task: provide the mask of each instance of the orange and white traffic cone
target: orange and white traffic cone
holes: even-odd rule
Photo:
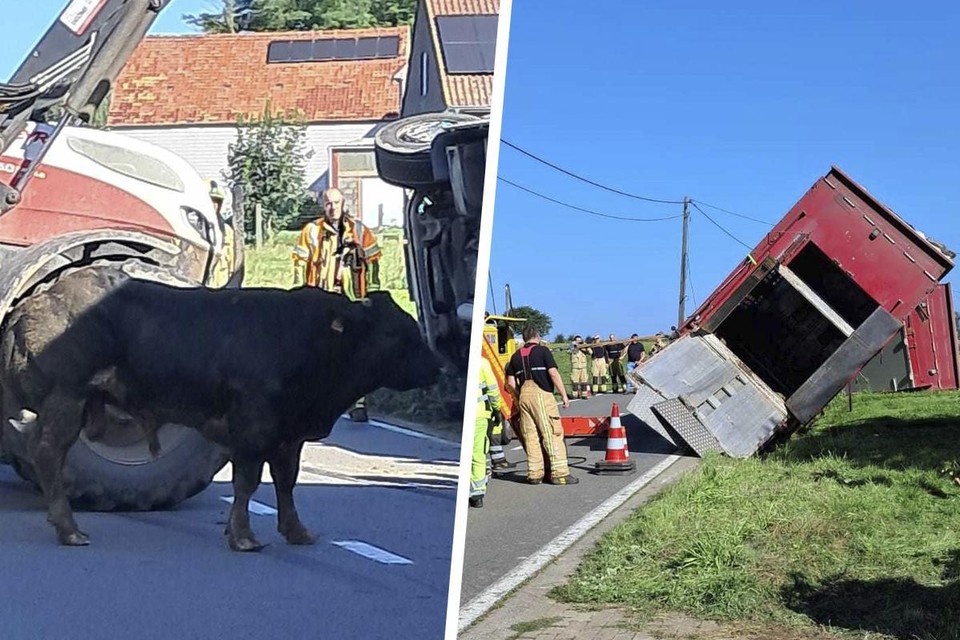
[[[599,474],[621,474],[634,473],[636,469],[635,463],[629,457],[627,440],[625,430],[621,424],[618,404],[613,402],[609,428],[605,459],[595,464],[595,471]]]

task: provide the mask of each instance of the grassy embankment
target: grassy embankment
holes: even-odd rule
[[[855,397],[853,412],[848,411],[846,397],[836,399],[810,429],[763,459],[735,460],[719,456],[708,456],[701,466],[602,538],[569,583],[554,595],[571,602],[630,606],[642,620],[674,612],[733,624],[732,628],[752,629],[751,637],[776,638],[826,637],[947,639],[960,638],[960,487],[956,478],[960,473],[960,392],[897,394],[865,394]]]

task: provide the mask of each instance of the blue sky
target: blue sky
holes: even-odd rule
[[[28,2],[19,2],[14,6],[5,6],[3,10],[4,16],[4,34],[0,42],[0,80],[7,80],[30,50],[69,3],[68,0],[32,0]],[[182,14],[195,14],[215,10],[219,4],[213,0],[173,0],[159,16],[152,29],[152,33],[183,33],[194,32],[193,28],[185,24],[182,19]]]
[[[960,125],[960,75],[954,71],[960,55],[960,4],[943,1],[924,3],[922,11],[896,1],[714,2],[636,2],[554,0],[548,13],[536,2],[513,2],[502,138],[567,169],[625,191],[673,201],[687,196],[756,218],[775,222],[835,163],[914,226],[960,251]],[[511,284],[514,304],[530,304],[553,316],[555,333],[650,333],[676,324],[679,281],[680,220],[646,223],[607,220],[566,209],[498,183],[490,270],[498,311],[503,311],[503,284]],[[629,217],[660,217],[680,214],[681,206],[648,204],[598,190],[501,146],[499,175],[576,206]],[[747,252],[694,210],[690,227],[690,282],[688,314]],[[706,208],[711,217],[752,248],[763,235],[765,226]]]

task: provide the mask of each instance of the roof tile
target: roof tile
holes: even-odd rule
[[[206,123],[235,123],[240,115],[252,117],[261,115],[269,102],[274,112],[291,113],[299,111],[306,121],[367,121],[396,116],[400,109],[401,87],[394,77],[404,66],[408,57],[409,30],[405,27],[330,31],[192,35],[182,36],[149,36],[141,43],[118,78],[113,91],[109,120],[112,126]],[[398,57],[370,60],[267,64],[267,47],[273,40],[307,40],[325,37],[359,37],[399,35],[400,43]]]

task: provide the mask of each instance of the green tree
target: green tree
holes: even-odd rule
[[[305,143],[306,128],[299,119],[272,113],[269,103],[260,118],[248,120],[240,119],[237,141],[230,145],[228,156],[230,174],[228,181],[232,189],[238,186],[243,190],[244,235],[248,241],[255,237],[255,206],[261,204],[265,237],[271,237],[278,231],[290,228],[299,217],[305,200],[304,176],[306,160]]]
[[[552,319],[546,314],[530,306],[522,306],[511,309],[509,314],[510,316],[525,319],[526,321],[522,326],[531,326],[537,329],[541,336],[547,336],[552,326]]]
[[[249,25],[254,9],[254,0],[219,0],[219,10],[211,12],[205,12],[193,15],[187,13],[181,17],[186,23],[199,28],[206,33],[236,33],[242,31],[250,30]]]
[[[208,33],[234,33],[240,31],[269,31],[337,29],[389,26],[413,23],[417,0],[220,0],[219,11],[182,16],[186,22]]]
[[[566,336],[561,333],[559,333],[554,336],[553,341],[555,343],[562,343],[567,341],[568,340]]]

